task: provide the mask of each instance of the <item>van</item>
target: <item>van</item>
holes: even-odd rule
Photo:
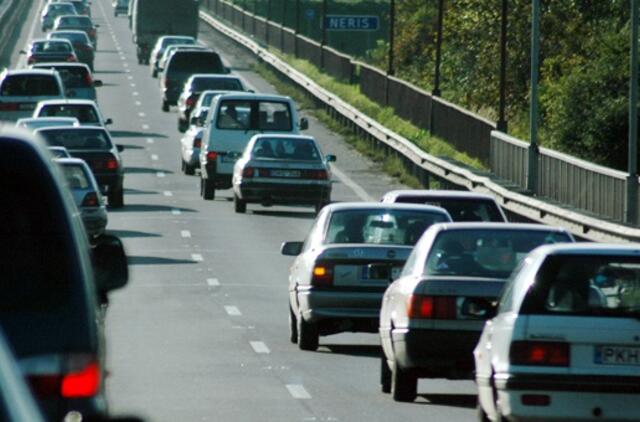
[[[207,117],[206,128],[203,137],[199,161],[199,165],[201,172],[201,196],[207,200],[215,199],[215,189],[229,189],[232,185],[231,181],[235,162],[242,154],[250,139],[257,134],[298,134],[309,127],[306,117],[299,120],[295,102],[287,96],[251,93],[229,93],[217,96],[213,100]]]

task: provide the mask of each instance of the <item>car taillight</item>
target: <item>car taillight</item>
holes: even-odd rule
[[[107,160],[105,165],[106,169],[110,170],[114,170],[118,169],[118,162],[116,159],[112,158]]]
[[[77,60],[75,55],[69,55],[68,57],[67,55],[66,61],[69,62],[76,62]]]
[[[99,205],[99,200],[97,194],[94,192],[90,192],[85,195],[81,205],[84,207],[94,207]]]
[[[27,381],[33,392],[37,397],[44,398],[56,396],[59,394],[61,381],[61,377],[58,375],[27,375]]]
[[[409,297],[407,307],[407,313],[409,318],[416,319],[456,319],[457,310],[456,309],[456,297],[452,296],[427,296],[414,294]]]
[[[195,95],[190,95],[186,100],[186,106],[188,107],[192,107],[195,105],[196,99]]]
[[[70,373],[63,376],[61,386],[61,396],[66,398],[83,397],[92,397],[98,393],[100,385],[100,371],[97,362],[92,362],[79,371]]]
[[[323,287],[332,286],[333,282],[333,278],[334,270],[333,265],[325,263],[317,263],[313,268],[312,272],[311,285],[316,286]]]
[[[254,177],[255,172],[254,168],[248,167],[243,169],[242,176],[245,178],[250,178]]]
[[[214,162],[216,161],[218,156],[217,152],[213,151],[209,151],[206,156],[208,162]]]
[[[0,111],[14,111],[18,110],[19,106],[18,103],[0,103]]]
[[[164,80],[164,85],[165,89],[169,89],[171,85],[171,81],[167,79]]]
[[[202,140],[202,138],[200,137],[195,137],[193,141],[193,148],[201,148]]]
[[[92,86],[94,82],[92,76],[90,72],[87,72],[85,75],[85,81],[88,86]]]
[[[564,342],[528,341],[515,341],[511,344],[509,357],[511,364],[518,365],[549,366],[569,366],[570,360],[570,348],[568,343]]]
[[[307,172],[306,173],[307,178],[317,180],[326,180],[328,179],[328,175],[327,171],[323,170],[311,170]]]

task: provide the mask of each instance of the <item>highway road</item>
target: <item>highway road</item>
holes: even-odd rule
[[[93,0],[92,11],[95,22],[100,25],[95,77],[105,83],[97,94],[104,116],[113,118],[112,134],[117,143],[125,146],[125,208],[109,212],[109,232],[122,237],[129,256],[131,276],[129,286],[112,295],[107,317],[108,367],[107,389],[111,410],[117,414],[138,414],[152,421],[381,421],[396,420],[468,421],[475,418],[476,386],[470,381],[422,380],[419,385],[419,398],[412,404],[398,404],[379,390],[379,343],[376,334],[343,334],[321,338],[321,346],[316,353],[302,352],[288,341],[287,274],[292,258],[280,256],[279,247],[283,240],[303,240],[315,216],[310,208],[264,207],[250,205],[246,216],[233,213],[230,191],[222,191],[213,202],[200,199],[198,177],[181,175],[176,112],[162,113],[158,80],[151,78],[148,66],[138,66],[126,16],[114,18],[110,0]],[[311,122],[310,134],[318,138],[325,153],[337,154],[333,201],[377,200],[387,190],[403,187],[382,174],[376,165],[349,148],[345,142],[302,109]],[[275,92],[273,87],[251,70],[253,59],[201,23],[200,39],[221,53],[228,64],[258,92]],[[25,37],[40,37],[39,26],[26,22]],[[36,18],[35,6],[30,17]]]

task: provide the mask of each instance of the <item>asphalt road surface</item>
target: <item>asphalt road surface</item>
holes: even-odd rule
[[[117,414],[137,414],[151,421],[394,421],[405,420],[466,421],[475,419],[476,388],[471,381],[420,380],[419,397],[413,404],[397,403],[379,391],[379,341],[375,334],[344,334],[322,337],[318,352],[303,352],[288,341],[287,275],[292,259],[278,254],[281,241],[303,240],[315,217],[311,208],[249,206],[247,215],[234,214],[231,191],[219,191],[215,202],[200,199],[198,178],[180,173],[179,138],[176,112],[162,113],[158,80],[151,78],[148,66],[138,65],[126,16],[114,18],[110,0],[93,0],[92,10],[94,21],[100,25],[95,77],[105,82],[97,96],[103,114],[116,122],[110,128],[116,142],[125,146],[125,208],[109,212],[109,232],[122,237],[129,257],[131,277],[127,288],[113,294],[107,317],[108,369],[107,388],[111,411]],[[311,122],[309,133],[319,140],[325,154],[337,154],[333,201],[377,200],[387,190],[403,187],[381,173],[378,166],[350,149],[343,141],[302,110]],[[257,92],[275,92],[273,87],[250,70],[253,59],[201,22],[200,39],[218,51],[232,68]],[[31,38],[43,36],[32,22],[40,15],[34,6],[18,50]],[[24,64],[24,56],[16,56],[16,63]]]

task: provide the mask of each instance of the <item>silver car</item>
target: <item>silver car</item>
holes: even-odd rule
[[[74,117],[41,117],[35,118],[31,117],[29,118],[23,118],[19,119],[16,123],[16,127],[24,128],[30,130],[34,130],[45,127],[60,126],[71,126],[76,127],[80,126],[78,119]]]
[[[33,117],[76,117],[79,121],[81,126],[97,126],[104,127],[113,123],[112,119],[109,118],[105,119],[96,103],[92,100],[70,99],[65,99],[61,100],[52,100],[42,101],[38,103],[33,113]]]
[[[513,270],[528,253],[540,245],[569,242],[573,242],[573,237],[565,229],[531,224],[495,223],[450,223],[432,225],[418,241],[399,278],[388,287],[384,295],[379,320],[379,330],[383,351],[381,363],[381,383],[383,392],[391,392],[395,401],[413,401],[417,394],[417,380],[421,377],[459,379],[470,379],[473,371],[473,350],[478,341],[485,320],[491,317],[495,305],[507,279]]]
[[[73,15],[78,14],[73,4],[66,2],[56,2],[54,3],[47,3],[44,7],[41,14],[41,28],[42,32],[45,32],[53,27],[54,22],[57,17],[63,15]]]
[[[335,161],[336,157],[332,155],[323,156],[314,138],[309,136],[293,135],[272,135],[256,135],[248,143],[241,157],[235,163],[232,177],[235,211],[239,213],[245,213],[247,203],[258,203],[264,206],[279,205],[312,205],[318,213],[325,205],[331,202],[331,179],[329,163]]]
[[[55,161],[60,165],[75,202],[80,212],[89,239],[92,239],[104,233],[108,220],[105,204],[97,183],[90,168],[84,160],[77,158],[60,158]]]
[[[426,228],[435,223],[452,221],[444,209],[427,205],[387,204],[358,202],[327,205],[319,214],[305,242],[285,242],[280,250],[283,255],[297,256],[291,267],[289,279],[290,327],[290,340],[295,343],[303,350],[317,350],[320,336],[348,331],[359,332],[377,332],[382,295],[392,279],[397,277],[414,245]]]
[[[199,161],[199,157],[204,129],[193,124],[181,139],[181,168],[184,174],[189,175],[195,174],[195,169],[198,168]]]
[[[65,93],[68,98],[93,100],[91,101],[97,101],[96,88],[103,85],[102,80],[95,80],[89,66],[83,63],[62,63],[51,62],[47,63],[32,64],[31,68],[38,69],[52,69],[58,72],[63,82]]]

